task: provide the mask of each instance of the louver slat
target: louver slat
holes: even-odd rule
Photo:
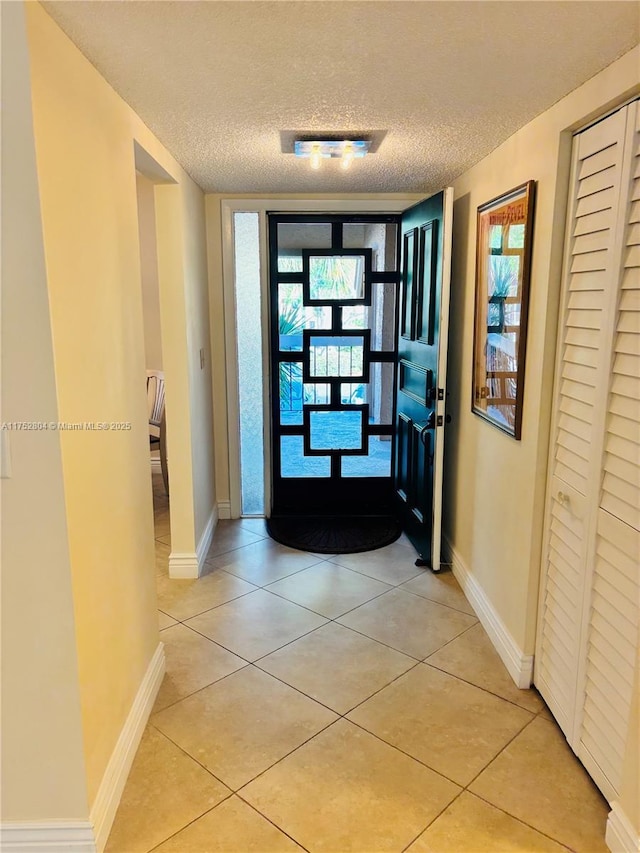
[[[640,277],[640,223],[626,221],[624,237],[625,251],[623,262],[623,287],[618,306],[613,347],[613,375],[611,385],[605,438],[604,471],[600,506],[636,530],[640,530]],[[634,166],[632,172],[637,175],[640,170],[640,133],[636,133],[634,139]],[[632,197],[640,199],[640,177],[634,177]]]

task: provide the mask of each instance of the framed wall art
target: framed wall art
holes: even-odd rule
[[[535,182],[529,181],[478,207],[477,215],[477,231],[472,411],[516,439],[521,437],[524,378]]]

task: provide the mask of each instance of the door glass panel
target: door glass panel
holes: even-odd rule
[[[345,223],[343,227],[343,247],[348,248],[357,248],[364,247],[372,249],[372,271],[395,271],[397,263],[397,227],[395,223]]]
[[[302,383],[302,366],[300,362],[284,362],[280,363],[279,400],[280,423],[284,425],[303,425],[303,404],[320,405],[327,405],[330,401],[330,386],[323,383]]]
[[[341,404],[361,405],[369,404],[369,424],[392,424],[393,412],[394,365],[390,363],[371,363],[370,368],[370,383],[341,383]]]
[[[373,282],[372,287],[372,295],[371,306],[361,305],[351,305],[342,307],[342,328],[346,330],[371,329],[371,350],[376,351],[386,351],[393,352],[395,348],[395,322],[396,288],[394,284]]]
[[[278,241],[278,272],[301,272],[303,267],[302,262],[302,248],[331,248],[332,236],[332,228],[330,223],[279,223],[277,227]]]
[[[286,478],[329,478],[331,474],[331,460],[329,456],[304,456],[303,435],[285,435],[280,438],[281,456],[281,477]]]
[[[362,411],[346,410],[340,411],[313,411],[309,412],[310,424],[310,446],[312,450],[363,450],[362,423]]]
[[[309,255],[309,297],[313,301],[364,299],[365,294],[365,260],[364,255],[321,255],[317,256]]]
[[[317,306],[307,307],[303,306],[303,293],[302,284],[298,282],[281,282],[278,287],[278,316],[280,351],[301,351],[303,344],[303,329],[330,329],[332,322],[331,308]]]
[[[344,456],[341,461],[341,472],[343,477],[391,477],[391,451],[392,445],[391,436],[370,436],[368,454],[363,456]]]
[[[364,377],[364,336],[353,335],[349,336],[309,336],[309,349],[307,354],[310,378],[341,377]]]

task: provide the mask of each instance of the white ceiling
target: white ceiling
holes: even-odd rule
[[[638,2],[593,2],[465,1],[393,0],[239,0],[225,3],[218,0],[74,0],[50,0],[42,5],[111,84],[134,109],[204,190],[214,192],[429,192],[442,187],[497,146],[509,135],[634,46],[639,41],[640,9]],[[281,131],[387,131],[377,152],[344,171],[337,161],[326,161],[318,172],[281,150]]]

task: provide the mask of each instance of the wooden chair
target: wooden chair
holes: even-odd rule
[[[168,469],[167,464],[166,441],[165,392],[164,373],[161,371],[147,370],[147,392],[149,419],[149,436],[151,449],[159,448],[162,477],[167,496],[169,491]]]

